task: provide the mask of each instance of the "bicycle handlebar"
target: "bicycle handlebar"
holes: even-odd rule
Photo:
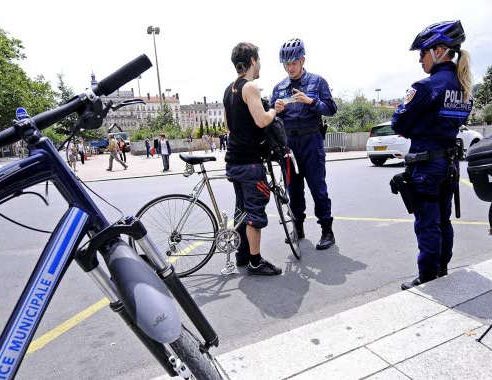
[[[107,96],[131,80],[137,77],[151,67],[152,65],[147,55],[143,54],[129,62],[99,82],[92,90],[96,96],[105,95]],[[44,129],[57,122],[60,121],[72,113],[82,110],[87,101],[87,95],[84,93],[73,98],[66,103],[56,108],[41,113],[32,117],[31,119],[39,130]],[[0,147],[14,143],[22,139],[15,127],[10,127],[0,132]]]

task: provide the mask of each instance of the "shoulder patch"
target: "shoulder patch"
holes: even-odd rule
[[[405,105],[411,102],[411,101],[414,97],[417,91],[415,88],[412,87],[406,91],[406,94],[404,99],[404,103]]]

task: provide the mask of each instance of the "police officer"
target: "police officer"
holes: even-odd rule
[[[257,47],[251,43],[241,42],[234,47],[231,55],[231,59],[238,75],[237,79],[226,88],[224,95],[224,104],[227,126],[230,132],[230,136],[225,157],[226,165],[226,174],[233,183],[236,196],[236,211],[246,212],[245,223],[241,224],[238,230],[241,236],[241,244],[236,255],[236,265],[241,266],[247,265],[247,273],[253,275],[281,275],[282,270],[264,259],[260,253],[261,229],[267,226],[268,221],[265,208],[270,198],[270,194],[266,178],[266,174],[262,161],[260,145],[265,137],[264,130],[275,118],[276,112],[273,108],[265,111],[262,103],[259,89],[253,81],[258,79],[261,65]]]
[[[392,125],[395,132],[412,140],[408,158],[412,157],[412,163],[408,168],[411,187],[415,200],[414,210],[415,220],[414,228],[417,238],[419,251],[418,260],[419,277],[410,282],[400,285],[403,290],[416,286],[447,274],[447,267],[452,255],[453,241],[453,230],[450,220],[453,193],[458,183],[450,178],[457,178],[458,164],[455,155],[456,138],[460,126],[466,122],[472,107],[470,98],[472,84],[469,63],[469,54],[460,47],[465,38],[465,33],[459,20],[436,23],[429,26],[419,33],[411,45],[410,50],[419,50],[422,69],[430,76],[413,84],[407,93],[403,103],[399,105],[392,118]],[[457,63],[452,62],[456,56]]]
[[[325,180],[326,175],[324,146],[323,142],[324,136],[321,131],[323,127],[321,115],[331,116],[338,110],[332,98],[327,81],[320,76],[312,73],[308,73],[304,68],[305,57],[305,48],[302,40],[296,38],[286,41],[280,49],[280,60],[288,76],[274,87],[271,102],[279,116],[283,119],[289,145],[297,161],[299,169],[299,174],[293,177],[289,189],[291,208],[296,219],[296,228],[299,238],[304,238],[303,222],[306,216],[305,211],[304,179],[306,179],[315,204],[315,214],[322,229],[321,240],[315,245],[318,250],[327,249],[335,243],[335,239],[332,229],[331,201],[329,197]]]

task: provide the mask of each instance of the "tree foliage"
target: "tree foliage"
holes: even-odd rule
[[[474,88],[475,91],[474,96],[474,101],[475,101],[474,105],[481,108],[492,102],[492,66],[489,66],[485,75],[482,83],[475,87]]]
[[[24,107],[31,116],[51,108],[55,103],[55,94],[48,82],[41,75],[31,80],[17,62],[25,58],[21,41],[8,35],[4,30],[0,29],[0,130],[9,127],[12,121],[15,117],[15,111],[17,107]]]
[[[483,119],[487,125],[488,125],[492,124],[492,103],[488,103],[483,109]]]
[[[357,96],[353,102],[345,102],[340,99],[335,99],[338,109],[337,113],[332,117],[328,118],[328,122],[331,130],[336,131],[352,132],[367,131],[378,123],[388,120],[395,110],[381,107],[378,107],[374,105],[362,96]]]

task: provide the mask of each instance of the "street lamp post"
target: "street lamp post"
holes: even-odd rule
[[[375,90],[377,94],[377,103],[379,103],[380,99],[379,95],[381,90],[380,88],[376,88]]]
[[[153,38],[154,48],[155,51],[156,67],[158,84],[159,96],[161,111],[163,110],[163,103],[161,87],[160,80],[159,68],[157,54],[156,46],[155,35],[160,33],[160,28],[158,27],[148,26],[147,30],[147,34],[152,34]]]

